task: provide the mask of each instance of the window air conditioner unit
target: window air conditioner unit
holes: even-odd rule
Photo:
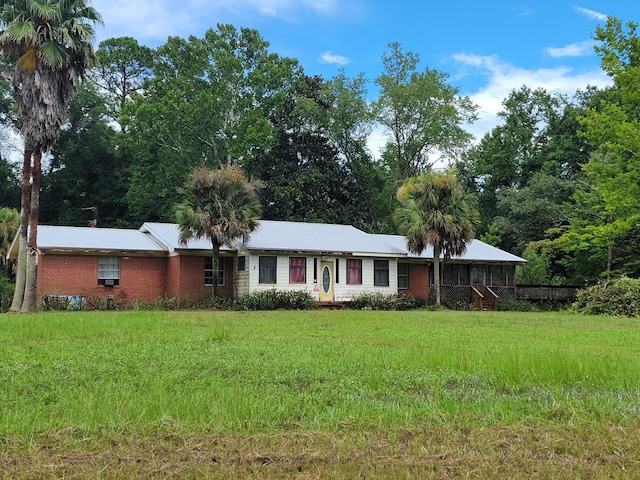
[[[115,280],[113,279],[105,279],[104,285],[107,286],[114,286],[115,284]]]

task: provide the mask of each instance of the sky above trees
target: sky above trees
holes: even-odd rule
[[[215,27],[217,23],[230,23],[236,26],[255,28],[279,55],[297,58],[309,75],[319,74],[332,79],[342,68],[350,78],[362,73],[372,81],[382,70],[381,57],[390,42],[399,42],[405,50],[420,54],[422,67],[436,68],[449,74],[451,83],[480,106],[480,118],[469,130],[479,138],[496,124],[496,113],[501,110],[501,103],[511,91],[523,85],[570,94],[589,85],[603,87],[611,82],[600,69],[600,61],[593,51],[593,34],[597,25],[603,25],[608,14],[625,21],[640,19],[640,5],[635,2],[613,2],[606,0],[582,0],[576,3],[548,0],[479,2],[472,0],[451,3],[414,0],[391,2],[384,0],[221,0],[214,2],[203,0],[94,0],[93,5],[104,16],[105,26],[98,30],[98,40],[121,36],[131,36],[151,48],[165,43],[168,36],[201,36],[206,29]],[[371,81],[369,89],[373,98],[376,87]]]

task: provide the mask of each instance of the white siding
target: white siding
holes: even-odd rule
[[[397,294],[397,258],[376,258],[382,260],[389,260],[389,287],[374,286],[374,258],[358,257],[329,257],[325,260],[335,264],[336,258],[339,258],[338,282],[336,283],[334,274],[334,301],[349,301],[354,297],[364,293],[379,293],[387,295]],[[319,276],[320,265],[322,261],[322,257],[306,256],[306,284],[295,284],[289,283],[289,257],[298,255],[278,255],[277,260],[277,284],[265,284],[259,283],[259,256],[276,256],[268,254],[252,254],[247,256],[247,267],[249,292],[269,290],[273,289],[295,291],[308,291],[315,300],[319,300],[318,286],[314,284],[314,258],[317,263]],[[357,285],[346,284],[346,262],[347,258],[357,258],[362,260],[362,285]],[[238,291],[239,295],[245,294]]]
[[[289,283],[289,257],[292,256],[300,257],[302,255],[297,255],[277,256],[276,277],[277,283],[273,284],[259,283],[259,256],[276,256],[271,254],[266,253],[261,255],[253,254],[247,257],[247,268],[249,271],[249,288],[250,292],[269,290],[274,289],[288,291],[308,291],[314,299],[319,300],[318,291],[314,291],[313,275],[314,257],[306,257],[306,284],[294,283]]]
[[[349,301],[353,298],[364,293],[378,293],[386,295],[392,295],[397,293],[397,260],[394,258],[376,258],[376,259],[389,261],[389,287],[374,286],[374,258],[352,257],[341,257],[339,264],[339,283],[334,285],[335,301]],[[362,285],[346,284],[346,259],[362,259]]]
[[[234,260],[234,293],[236,297],[240,297],[245,295],[250,292],[249,282],[250,268],[250,255],[246,252],[239,252],[237,257]],[[245,255],[245,271],[238,271],[238,258]]]

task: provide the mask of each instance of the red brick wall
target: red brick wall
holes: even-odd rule
[[[204,275],[205,257],[200,256],[196,257],[181,256],[179,262],[179,296],[183,298],[189,298],[195,300],[202,300],[212,296],[212,286],[204,284]],[[218,296],[229,297],[233,297],[233,258],[227,256],[224,260],[225,264],[224,285],[218,285]]]
[[[429,294],[429,269],[427,264],[416,264],[410,263],[408,273],[409,289],[404,291],[411,293],[416,298],[428,298]]]
[[[90,256],[43,255],[39,257],[38,270],[38,298],[48,295],[77,295],[81,296],[106,298],[111,295],[119,303],[126,303],[141,299],[150,301],[166,295],[165,283],[166,273],[166,258],[160,257],[121,257],[120,266],[120,286],[106,287],[98,284],[97,274],[98,268],[98,256]]]
[[[167,258],[167,271],[166,284],[167,296],[171,298],[180,296],[181,280],[180,271],[181,259],[182,257],[175,255]]]

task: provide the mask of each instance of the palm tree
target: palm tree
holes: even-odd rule
[[[16,288],[11,311],[30,311],[35,308],[36,292],[36,276],[37,234],[42,154],[49,150],[58,138],[61,126],[65,123],[69,102],[76,93],[76,81],[95,60],[92,44],[94,37],[93,24],[102,22],[99,13],[89,5],[89,0],[8,0],[0,3],[0,50],[10,66],[9,74],[17,105],[17,115],[21,122],[24,147],[22,174],[19,269],[16,281]]]
[[[427,173],[417,177],[409,178],[398,190],[397,197],[401,205],[394,211],[393,218],[400,233],[406,236],[408,249],[413,253],[420,254],[429,245],[433,247],[434,263],[434,280],[437,306],[441,304],[440,289],[440,255],[446,260],[453,256],[463,254],[469,241],[473,239],[475,232],[474,224],[478,215],[471,198],[464,191],[451,170],[441,173]]]
[[[217,296],[219,255],[221,246],[231,244],[235,239],[242,238],[245,242],[253,230],[257,227],[261,208],[257,193],[258,184],[253,181],[248,181],[240,168],[232,165],[225,165],[217,169],[210,169],[206,167],[199,167],[188,178],[185,188],[186,199],[176,206],[176,217],[180,231],[180,242],[185,245],[190,238],[206,238],[210,240],[212,245],[213,279],[212,296]]]

